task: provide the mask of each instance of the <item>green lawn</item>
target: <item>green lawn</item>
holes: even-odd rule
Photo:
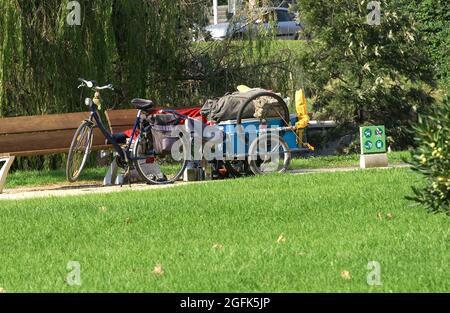
[[[0,287],[9,292],[47,291],[62,292],[112,291],[185,292],[268,292],[359,291],[363,292],[450,291],[450,262],[449,220],[447,216],[428,214],[421,206],[413,206],[403,197],[410,193],[411,183],[420,183],[420,177],[406,169],[393,169],[302,175],[276,175],[188,185],[142,192],[130,191],[113,194],[14,202],[1,200]],[[81,286],[68,286],[65,282],[68,261],[78,261],[81,266]],[[378,261],[381,265],[381,286],[367,286],[368,261]],[[165,273],[159,275],[152,272],[159,263]],[[349,271],[350,279],[340,277],[343,271]]]
[[[61,170],[39,171],[18,171],[10,173],[7,178],[6,184],[6,188],[32,187],[41,186],[55,185],[64,183],[68,183],[66,177],[65,170]],[[86,184],[102,182],[104,177],[106,174],[108,169],[105,167],[100,167],[98,168],[88,168],[84,170],[80,178],[79,183],[81,184],[86,183]]]
[[[351,154],[349,155],[343,155],[323,157],[314,157],[306,159],[293,159],[291,163],[291,169],[316,169],[323,168],[346,167],[359,167],[359,162],[360,154]],[[410,151],[400,151],[398,152],[393,152],[388,155],[389,164],[394,165],[401,164],[410,158]]]
[[[19,171],[8,174],[6,188],[31,187],[47,185],[51,185],[67,183],[64,170],[56,170],[54,171]],[[293,159],[291,163],[291,169],[313,169],[322,168],[359,166],[359,155],[355,154],[351,155],[321,157],[304,159]],[[80,183],[97,183],[102,182],[108,168],[87,168],[80,177]],[[394,152],[388,155],[390,164],[398,164],[403,162],[403,158],[409,158],[410,154],[407,150],[402,152]]]

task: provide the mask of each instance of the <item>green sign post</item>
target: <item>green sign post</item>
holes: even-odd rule
[[[361,154],[365,155],[368,154],[375,154],[386,153],[387,149],[386,145],[386,141],[385,126],[365,126],[360,128],[361,148]]]

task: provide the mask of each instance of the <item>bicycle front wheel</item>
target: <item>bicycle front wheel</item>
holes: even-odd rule
[[[70,148],[67,160],[66,169],[66,175],[69,182],[76,182],[80,175],[85,165],[91,150],[93,138],[93,124],[89,121],[84,121],[77,130],[73,138]]]
[[[143,180],[151,184],[166,184],[178,181],[182,176],[188,162],[187,160],[188,154],[188,146],[180,136],[179,140],[174,143],[175,149],[174,148],[175,153],[164,155],[159,155],[154,153],[152,144],[148,139],[142,138],[139,136],[133,144],[133,162],[136,170]]]

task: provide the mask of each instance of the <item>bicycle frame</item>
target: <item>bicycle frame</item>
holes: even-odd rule
[[[109,143],[113,146],[114,149],[118,154],[120,158],[126,161],[134,161],[140,158],[133,158],[130,151],[132,142],[135,134],[139,126],[142,113],[142,111],[138,109],[138,113],[134,124],[131,138],[127,144],[125,149],[122,149],[121,147],[114,138],[111,133],[107,130],[102,121],[99,115],[95,105],[91,103],[91,105],[89,106],[91,113],[89,120],[91,122],[95,121],[95,123]]]

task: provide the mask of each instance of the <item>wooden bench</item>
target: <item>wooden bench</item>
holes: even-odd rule
[[[22,156],[29,156],[46,155],[62,153],[68,153],[75,132],[83,120],[89,117],[90,112],[82,112],[80,113],[56,114],[52,115],[0,118],[0,193],[2,193],[6,180],[7,175],[14,161],[15,157]],[[110,131],[113,133],[121,132],[132,128],[136,118],[137,109],[127,109],[125,110],[110,110],[105,112]],[[113,146],[105,144],[105,138],[97,127],[94,131],[94,140],[91,151],[110,150]]]
[[[6,177],[15,157],[20,156],[31,156],[64,153],[68,152],[75,132],[83,120],[89,117],[89,112],[35,116],[4,118],[0,118],[0,164],[4,163],[0,170],[0,193],[2,192],[6,179]],[[111,148],[105,144],[105,140],[99,129],[94,129],[94,135],[93,150],[103,150]]]

